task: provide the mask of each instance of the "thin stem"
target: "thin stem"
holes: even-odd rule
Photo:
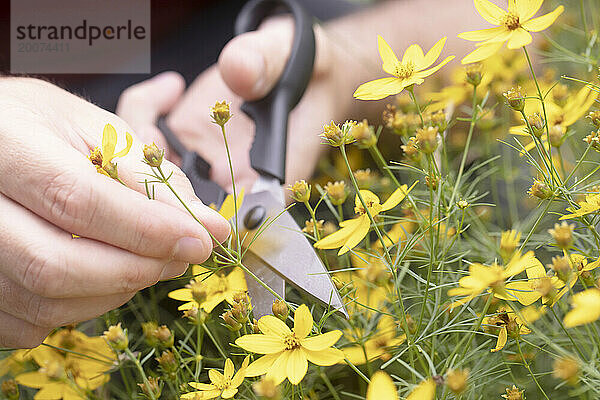
[[[540,391],[542,393],[546,400],[550,400],[537,380],[525,358],[522,352],[520,344],[519,338],[517,337],[516,341],[519,354],[520,355],[524,365],[528,371],[532,379]]]
[[[235,181],[232,161],[226,135],[225,124],[221,124],[221,129],[224,141],[227,154],[228,162],[232,183],[232,187],[234,206],[234,225],[237,244],[237,248],[239,249],[239,239],[238,220],[238,212],[237,197]]]
[[[148,380],[142,365],[140,363],[136,356],[133,354],[129,348],[125,348],[124,352],[128,357],[135,365],[142,378],[144,384],[148,390],[147,391],[149,396],[151,400],[156,400],[156,398],[152,389],[151,388]]]

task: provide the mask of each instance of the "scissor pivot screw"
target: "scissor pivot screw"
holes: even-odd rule
[[[244,225],[248,230],[252,230],[258,227],[264,220],[266,216],[266,211],[265,207],[261,205],[257,205],[249,210],[244,219]]]

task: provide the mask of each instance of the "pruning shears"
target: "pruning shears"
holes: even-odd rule
[[[285,169],[288,117],[290,112],[299,102],[311,78],[315,56],[315,38],[311,18],[295,0],[254,0],[245,4],[237,18],[235,28],[236,35],[257,29],[264,19],[281,8],[287,9],[294,18],[295,28],[290,57],[278,82],[269,94],[260,100],[243,103],[241,108],[255,123],[255,137],[250,152],[251,166],[260,174],[250,193],[246,195],[238,212],[240,238],[244,238],[242,245],[245,251],[243,263],[251,272],[281,298],[285,298],[285,282],[289,283],[348,317],[339,294],[326,269],[310,243],[285,207],[282,185],[285,179]],[[182,159],[182,169],[191,182],[197,196],[206,204],[221,205],[228,193],[209,178],[210,165],[198,154],[185,148],[161,118],[157,124],[171,147]],[[276,297],[253,277],[246,276],[248,289],[256,318],[271,313],[272,304]]]

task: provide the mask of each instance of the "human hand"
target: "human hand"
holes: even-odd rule
[[[117,159],[119,176],[126,186],[98,173],[87,157],[92,149],[101,143],[103,127],[108,123],[113,125],[122,139],[131,128],[120,118],[46,82],[25,78],[1,78],[0,83],[0,139],[4,145],[0,162],[0,347],[32,347],[38,345],[53,328],[95,317],[128,301],[137,291],[158,281],[180,275],[185,271],[189,262],[202,262],[211,254],[213,242],[207,231],[189,215],[165,187],[156,186],[156,201],[147,200],[140,172],[150,171],[142,161],[142,143],[134,137],[133,147],[127,156]],[[165,160],[163,168],[167,173],[174,172],[170,182],[217,241],[225,240],[229,233],[229,224],[215,212],[201,203],[195,196],[189,182],[177,167]]]
[[[250,188],[257,176],[256,172],[250,167],[249,150],[253,140],[254,126],[252,121],[238,109],[244,100],[254,100],[264,97],[275,85],[287,61],[293,36],[293,20],[279,17],[267,20],[257,31],[245,33],[231,40],[222,51],[218,63],[200,74],[185,92],[183,79],[175,73],[165,73],[129,88],[122,94],[117,109],[117,114],[126,120],[140,134],[144,133],[146,140],[156,140],[165,145],[154,125],[159,115],[167,114],[166,122],[188,148],[197,152],[211,164],[212,179],[224,187],[231,188],[231,179],[223,139],[219,128],[212,123],[209,114],[209,108],[217,101],[226,100],[232,102],[231,109],[234,115],[226,127],[236,178],[236,185]],[[334,73],[337,60],[341,58],[321,29],[316,27],[317,51],[314,73],[309,87],[301,102],[291,115],[289,125],[286,180],[290,182],[309,177],[321,153],[318,136],[324,123],[343,116],[351,99],[352,88],[344,81],[345,73]],[[156,107],[157,98],[169,98],[161,104],[172,107]]]

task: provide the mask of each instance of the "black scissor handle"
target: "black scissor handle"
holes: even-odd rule
[[[295,25],[294,36],[289,59],[279,80],[270,93],[262,99],[255,101],[243,103],[241,108],[255,123],[256,131],[254,141],[250,153],[250,159],[252,167],[261,174],[276,178],[282,183],[285,181],[285,168],[287,137],[288,116],[291,111],[299,102],[310,80],[312,74],[315,56],[315,37],[312,24],[312,19],[295,0],[252,0],[243,7],[236,20],[235,31],[236,35],[257,29],[261,22],[279,8],[283,7],[293,15]]]

